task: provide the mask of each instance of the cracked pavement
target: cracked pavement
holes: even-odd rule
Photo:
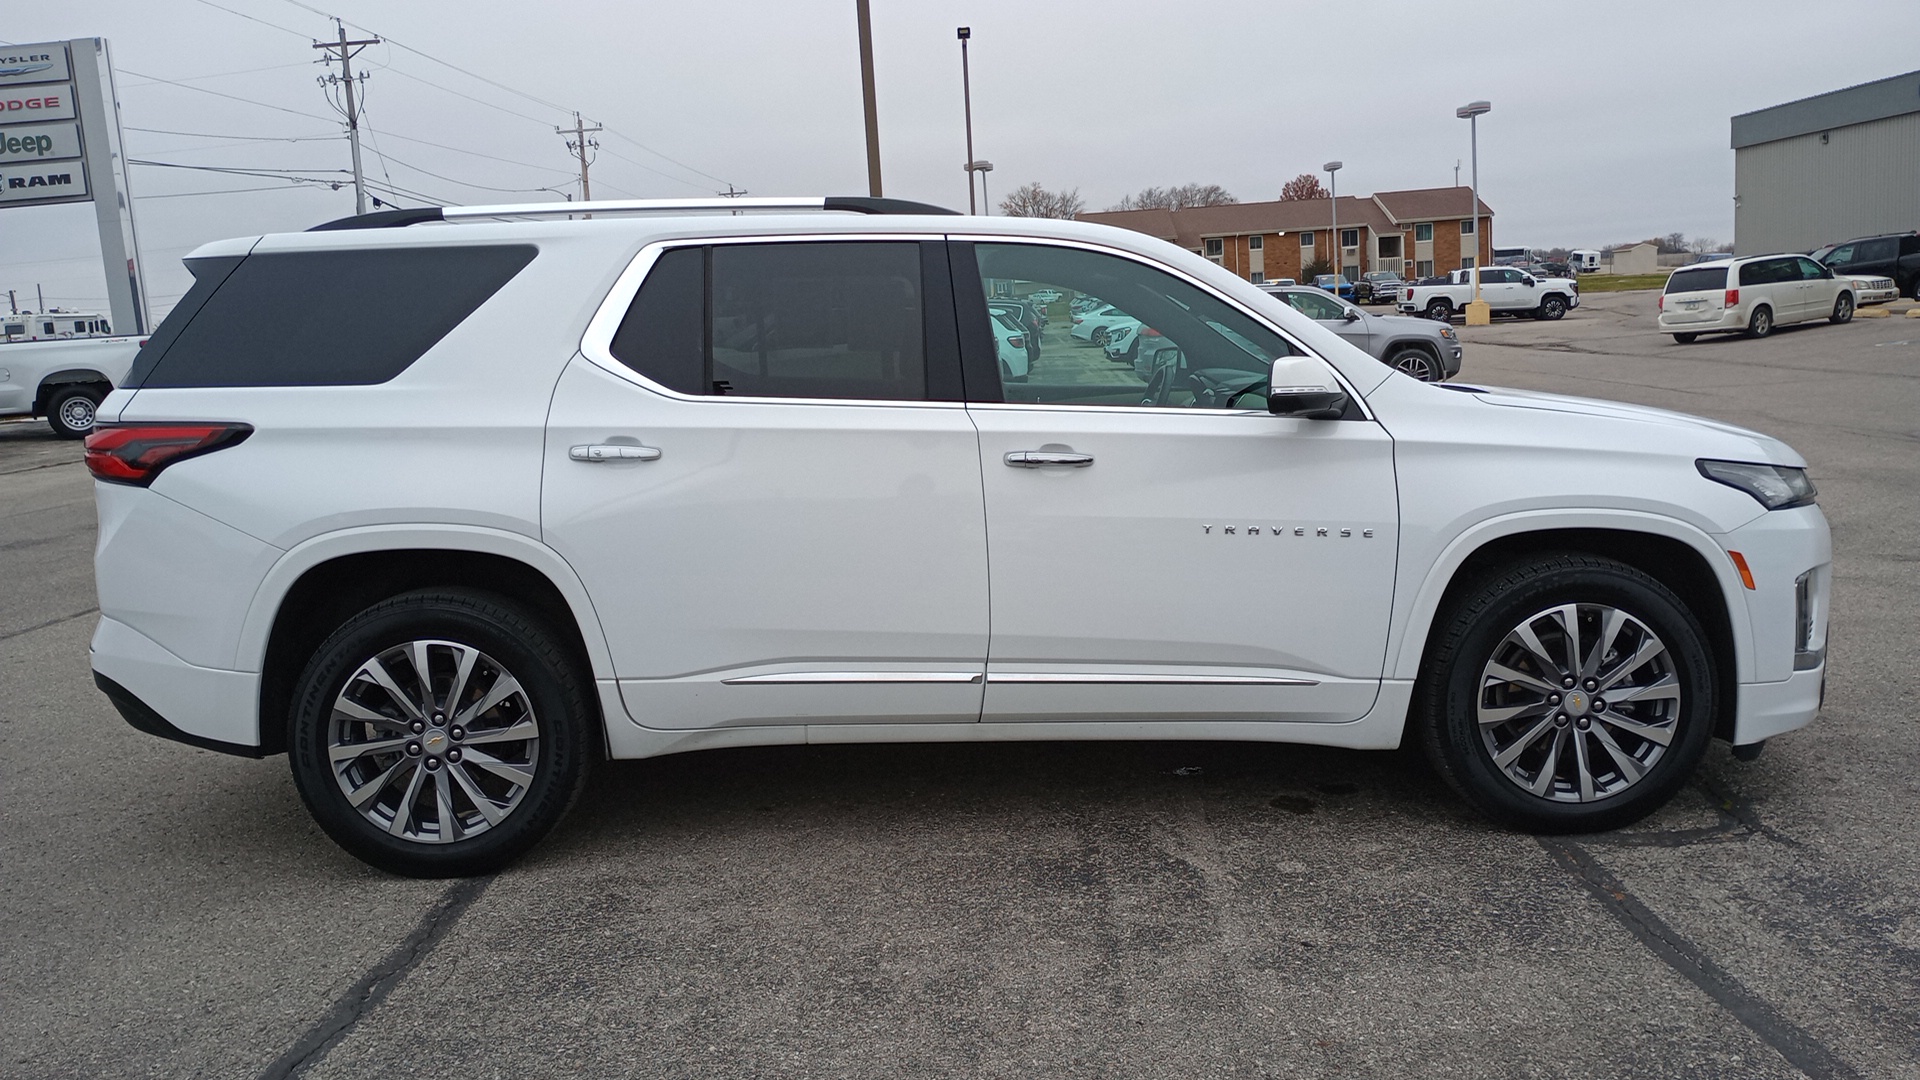
[[[1920,665],[1912,605],[1920,590],[1920,321],[1895,318],[1680,346],[1653,332],[1653,293],[1595,294],[1564,321],[1467,327],[1464,380],[1638,401],[1754,426],[1785,438],[1809,458],[1836,541],[1831,673],[1825,716],[1743,765],[1717,744],[1693,782],[1661,813],[1618,834],[1540,839],[1493,828],[1466,810],[1409,755],[1214,743],[826,746],[713,751],[602,767],[569,820],[527,860],[492,878],[428,883],[382,876],[339,852],[306,817],[281,760],[243,761],[146,737],[119,720],[88,679],[94,512],[77,445],[54,441],[40,422],[0,424],[0,1075],[11,1077],[527,1075],[572,1071],[595,1076],[1920,1077],[1920,755],[1908,678]]]

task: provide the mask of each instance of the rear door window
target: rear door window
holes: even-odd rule
[[[928,346],[923,244],[916,242],[839,242],[724,244],[670,249],[652,267],[609,346],[614,358],[670,390],[699,395],[842,399],[921,400],[928,399]]]
[[[1667,294],[1694,292],[1717,291],[1726,289],[1727,271],[1725,267],[1713,267],[1711,268],[1689,268],[1676,270],[1669,278],[1665,290]]]
[[[163,322],[131,371],[125,385],[151,387],[372,385],[393,379],[474,312],[533,259],[537,250],[528,244],[282,252],[248,255],[224,274],[200,275],[194,290],[211,283],[200,304],[183,304]]]

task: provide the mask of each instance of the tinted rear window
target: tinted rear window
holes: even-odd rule
[[[397,248],[257,254],[245,258],[190,312],[177,330],[164,324],[156,336],[170,339],[128,379],[128,385],[151,387],[370,385],[393,379],[465,319],[533,259],[537,249],[527,245]]]
[[[1726,289],[1727,271],[1725,267],[1712,267],[1710,268],[1690,268],[1677,270],[1670,276],[1664,292],[1671,293],[1715,291]]]

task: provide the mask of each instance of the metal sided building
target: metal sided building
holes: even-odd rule
[[[1735,252],[1740,255],[1809,251],[1821,245],[1874,234],[1920,230],[1920,74],[1919,70],[1731,117],[1731,143],[1735,153]]]

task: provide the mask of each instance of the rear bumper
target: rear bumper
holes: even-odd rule
[[[1661,312],[1658,318],[1658,327],[1661,333],[1695,333],[1742,330],[1747,327],[1747,318],[1743,309],[1735,308],[1704,316],[1677,317],[1688,313]]]
[[[263,755],[258,722],[259,674],[195,666],[176,656],[140,632],[111,618],[102,617],[89,647],[95,681],[133,727],[146,732],[204,748],[255,757]]]

